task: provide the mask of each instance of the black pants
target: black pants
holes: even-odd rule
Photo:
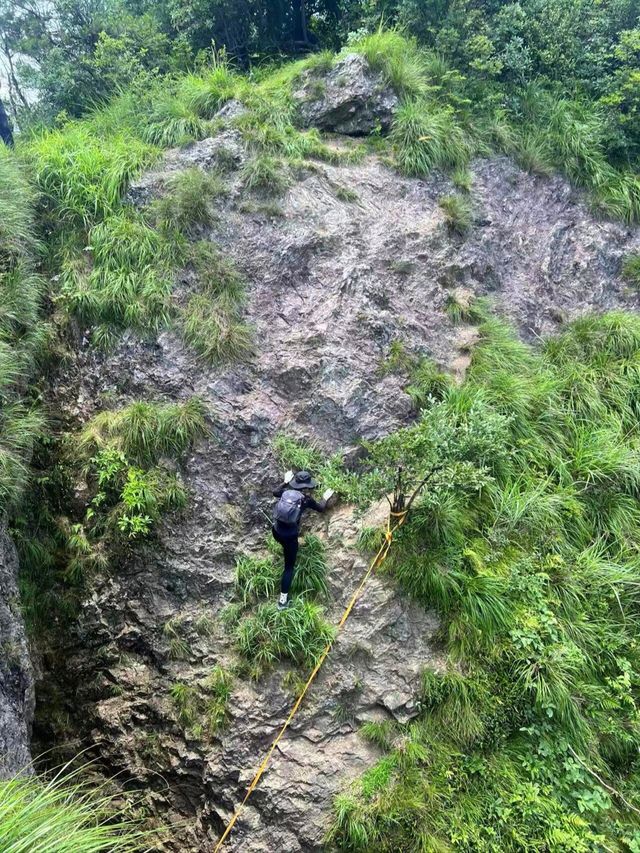
[[[298,551],[298,535],[286,536],[281,536],[274,527],[272,533],[275,539],[283,547],[284,561],[284,569],[281,581],[281,592],[288,594],[293,580],[296,560]]]

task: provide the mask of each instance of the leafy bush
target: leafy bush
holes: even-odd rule
[[[85,519],[91,526],[93,536],[118,531],[131,539],[147,535],[164,511],[182,508],[186,502],[186,492],[178,477],[159,464],[161,456],[178,457],[184,454],[194,440],[206,434],[203,405],[195,397],[186,403],[161,406],[139,402],[119,411],[106,411],[99,414],[87,425],[78,439],[73,437],[73,454],[83,465],[85,474],[94,488]]]

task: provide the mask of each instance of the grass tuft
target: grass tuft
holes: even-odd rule
[[[443,196],[439,200],[439,204],[444,214],[445,221],[449,231],[460,236],[464,236],[468,234],[471,229],[473,222],[473,211],[469,202],[464,196],[456,195]]]
[[[472,149],[465,133],[456,121],[453,111],[422,100],[407,101],[400,106],[395,115],[391,135],[396,161],[400,170],[410,176],[424,177],[436,168],[444,170],[461,168],[467,165],[471,157]]]

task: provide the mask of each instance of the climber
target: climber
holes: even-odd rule
[[[324,493],[321,501],[317,501],[310,495],[317,485],[308,471],[300,471],[296,474],[289,470],[284,477],[284,482],[273,491],[273,496],[279,499],[274,509],[272,533],[276,541],[282,546],[284,558],[284,569],[281,581],[281,589],[277,609],[284,610],[288,605],[288,595],[293,579],[298,547],[299,526],[303,512],[308,508],[318,512],[325,512],[334,493],[332,489],[327,489]]]

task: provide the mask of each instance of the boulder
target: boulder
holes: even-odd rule
[[[398,104],[398,98],[392,89],[385,81],[381,73],[373,70],[366,59],[361,54],[348,54],[337,62],[327,74],[321,77],[311,71],[305,76],[302,86],[294,95],[299,104],[300,117],[304,126],[355,136],[365,136],[378,129],[385,131],[390,127],[394,111]]]

